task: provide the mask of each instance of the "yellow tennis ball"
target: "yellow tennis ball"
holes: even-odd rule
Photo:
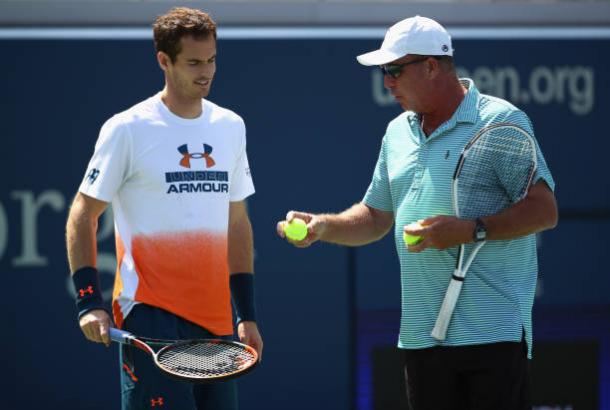
[[[403,232],[403,239],[406,244],[411,246],[416,245],[422,241],[423,237],[422,236],[414,235],[409,234],[405,232]],[[416,228],[418,229],[422,227],[419,223],[420,222],[414,222],[416,223],[409,224],[408,227],[412,228]]]
[[[294,218],[291,222],[284,225],[284,230],[285,234],[290,240],[297,241],[301,241],[307,236],[308,232],[307,225],[305,221],[299,218]]]

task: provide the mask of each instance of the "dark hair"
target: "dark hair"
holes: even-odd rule
[[[433,58],[439,61],[441,68],[446,71],[454,71],[455,69],[454,60],[452,56],[442,55],[424,55],[410,54],[415,57],[426,58]]]
[[[177,7],[172,9],[164,15],[158,16],[153,25],[154,41],[156,50],[166,53],[174,64],[181,50],[180,39],[185,36],[191,36],[197,40],[206,39],[212,36],[216,39],[216,24],[208,14],[200,10],[183,7]]]
[[[442,56],[435,56],[436,59],[440,61],[442,67],[443,66],[446,70],[450,71],[454,71],[455,67],[454,64],[454,60],[452,56],[449,56],[446,55]]]

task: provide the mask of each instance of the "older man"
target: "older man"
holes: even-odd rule
[[[557,222],[557,209],[553,191],[554,183],[541,152],[537,152],[538,166],[527,195],[503,211],[471,220],[456,217],[452,208],[451,181],[461,151],[476,132],[489,125],[504,122],[515,124],[533,134],[531,123],[525,113],[506,101],[480,93],[471,79],[458,79],[455,71],[451,38],[443,27],[432,19],[416,16],[402,21],[389,28],[380,49],[358,56],[358,61],[365,66],[379,66],[384,74],[384,84],[405,111],[389,123],[384,137],[375,171],[363,201],[338,214],[314,214],[292,210],[277,226],[278,234],[284,238],[284,226],[296,217],[307,221],[308,235],[301,241],[291,241],[296,247],[306,247],[318,240],[350,246],[364,245],[383,238],[393,226],[401,267],[402,293],[402,314],[398,348],[403,349],[407,394],[412,410],[487,409],[527,409],[529,404],[528,360],[531,356],[532,330],[531,316],[537,273],[535,233],[554,227]],[[455,266],[458,246],[483,240],[498,241],[496,246],[483,247],[471,267],[445,340],[439,341],[432,337],[431,332]],[[404,232],[424,237],[418,244],[406,246],[402,236]],[[491,188],[501,194],[507,191],[500,180]],[[407,227],[408,223],[421,220],[421,228]]]

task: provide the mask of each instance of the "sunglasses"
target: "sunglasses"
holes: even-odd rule
[[[383,74],[391,77],[397,79],[400,75],[404,67],[412,64],[416,64],[425,61],[431,57],[424,57],[417,60],[410,61],[402,64],[384,64],[379,66]]]

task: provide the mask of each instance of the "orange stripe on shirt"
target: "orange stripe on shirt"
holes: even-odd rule
[[[135,236],[132,240],[132,254],[139,279],[135,297],[137,301],[160,307],[197,324],[218,335],[230,335],[233,331],[229,284],[226,235],[192,231],[187,232],[146,236]]]
[[[115,241],[117,261],[117,266],[116,270],[114,287],[113,291],[112,304],[112,308],[115,324],[119,327],[117,328],[122,328],[122,326],[124,319],[122,311],[117,299],[120,294],[123,290],[123,286],[120,269],[125,253],[125,248],[122,240],[117,232],[115,235]]]

